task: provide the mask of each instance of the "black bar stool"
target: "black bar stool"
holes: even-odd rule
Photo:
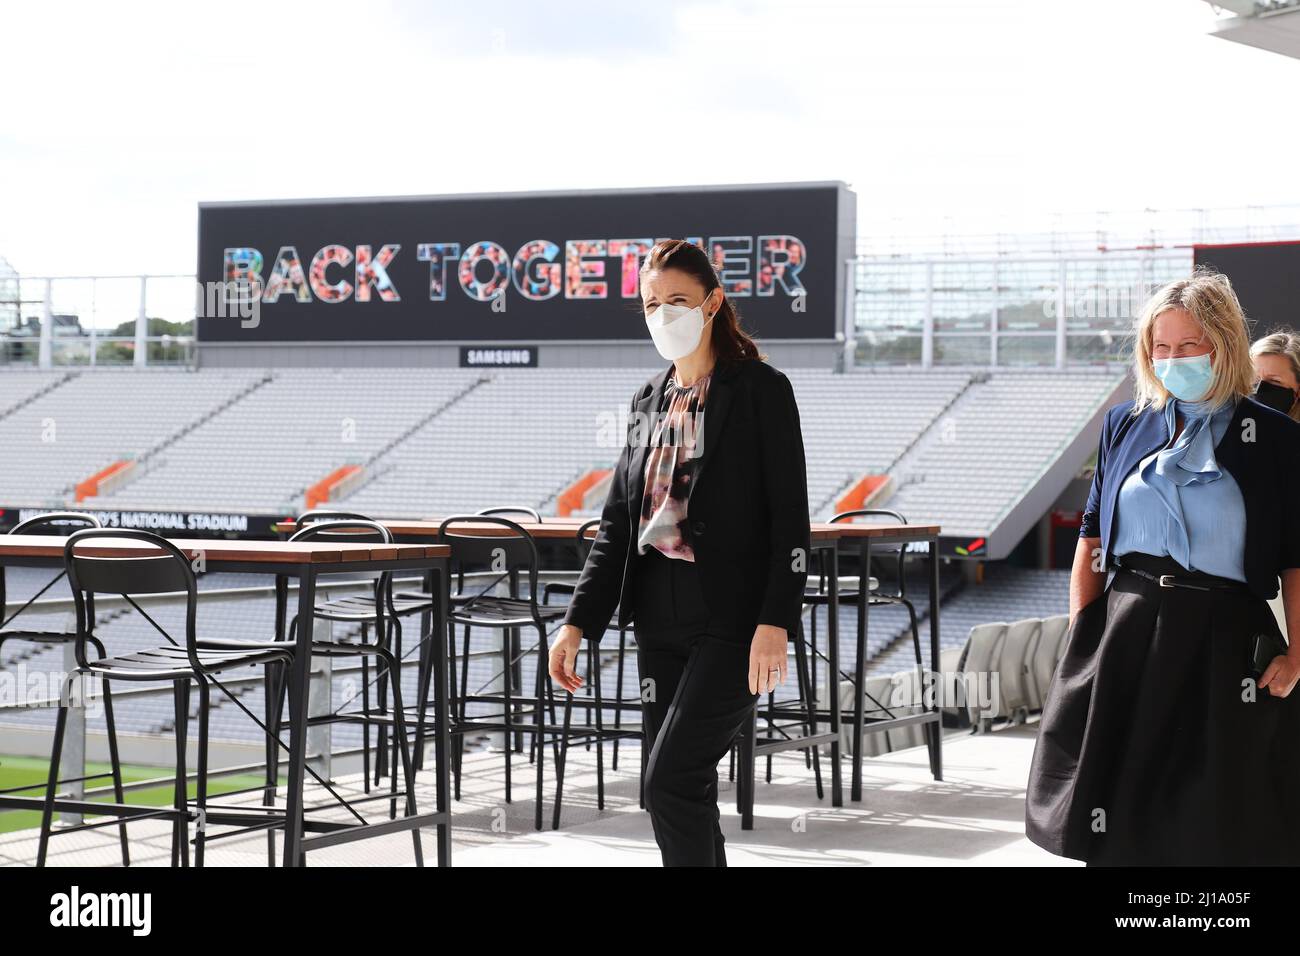
[[[415,602],[395,600],[389,571],[376,576],[371,595],[348,595],[316,604],[313,610],[315,619],[361,624],[360,641],[312,640],[312,656],[360,658],[363,666],[362,709],[357,712],[334,711],[308,718],[308,726],[342,722],[361,723],[363,730],[364,792],[370,793],[369,757],[371,724],[377,724],[381,731],[379,750],[385,753],[387,728],[392,723],[394,743],[402,766],[407,815],[417,813],[414,773],[401,689],[400,659],[389,645],[387,624],[401,611],[416,613]],[[289,541],[328,541],[341,544],[392,543],[392,535],[384,525],[370,519],[316,521],[295,532]],[[368,659],[377,658],[379,669],[378,709],[370,707]],[[395,770],[390,775],[390,818],[396,818],[397,775]],[[277,732],[283,705],[283,688],[281,684],[270,725]],[[422,848],[418,829],[411,831],[417,862],[422,865]],[[298,620],[296,615],[289,624],[288,643],[294,644]],[[387,696],[390,689],[394,705],[391,715],[387,708]],[[368,641],[368,627],[374,624],[375,642]]]
[[[766,732],[763,740],[792,739],[791,728],[797,728],[803,736],[813,735],[817,729],[816,710],[816,690],[812,680],[807,640],[800,620],[795,634],[787,636],[795,651],[795,696],[778,702],[775,689],[767,694],[765,706],[761,708]],[[820,765],[820,751],[816,745],[803,748],[806,767],[813,771],[815,791],[819,800],[824,798],[824,788]],[[746,740],[746,734],[757,734],[757,728],[748,724],[732,745],[730,757],[730,779],[736,781],[738,752],[741,758],[748,757],[743,751],[749,744]],[[752,786],[752,767],[747,773],[742,766],[739,793],[743,794],[745,787]],[[770,752],[766,755],[765,782],[772,783],[773,756]]]
[[[285,666],[293,659],[292,649],[282,643],[228,640],[206,641],[198,639],[196,626],[197,586],[190,559],[168,540],[143,530],[92,528],[78,531],[68,538],[64,551],[65,569],[73,591],[77,623],[74,648],[78,667],[69,675],[57,717],[39,839],[37,865],[45,866],[53,813],[72,682],[81,675],[93,675],[104,681],[171,682],[174,690],[176,733],[176,760],[173,808],[131,816],[172,819],[172,864],[188,863],[189,819],[196,814],[201,822],[195,838],[195,866],[202,866],[207,837],[203,823],[207,808],[208,734],[211,685],[217,686],[234,701],[215,676],[228,670],[252,666]],[[94,594],[120,594],[170,642],[165,645],[118,655],[88,659],[87,644],[103,649],[95,634]],[[186,601],[184,645],[173,640],[130,596],[184,592]],[[199,690],[196,795],[191,812],[187,788],[186,757],[190,685],[196,683]],[[94,544],[108,540],[139,540],[158,552],[134,558],[94,553]],[[56,831],[61,834],[97,828],[105,824],[81,824]],[[295,700],[300,689],[294,686],[289,689]],[[104,813],[122,817],[110,807]]]
[[[509,596],[464,593],[448,612],[449,668],[455,668],[455,625],[465,626],[460,692],[449,701],[448,713],[453,718],[449,733],[461,739],[452,762],[457,796],[459,793],[464,735],[473,732],[499,732],[505,734],[505,799],[508,804],[512,798],[511,759],[523,735],[531,735],[531,755],[536,767],[535,828],[542,829],[543,753],[547,735],[556,733],[554,699],[547,673],[547,626],[564,617],[564,608],[540,605],[538,581],[539,558],[534,538],[516,522],[497,515],[464,515],[450,516],[440,523],[437,542],[450,545],[459,574],[471,567],[509,583]],[[502,691],[497,694],[470,693],[468,686],[469,633],[474,626],[502,631]],[[538,638],[535,653],[537,669],[533,697],[520,696],[524,651],[518,638],[524,628],[535,628]],[[430,663],[421,678],[417,749],[423,747]],[[500,705],[503,712],[469,716],[470,704]],[[458,530],[458,525],[496,525],[500,530],[487,536],[478,531]],[[533,720],[531,725],[520,720],[529,706]]]
[[[448,595],[450,607],[460,606],[500,584],[509,574],[490,571],[467,572],[464,563],[458,563],[454,572],[455,586]],[[475,512],[474,516],[494,516],[517,515],[539,524],[543,521],[537,509],[524,505],[504,505],[487,507]],[[451,702],[458,699],[455,634],[454,627],[448,626],[448,692]],[[511,644],[511,656],[515,663],[513,677],[517,686],[522,686],[522,673],[517,634],[512,631],[507,633]],[[422,590],[396,592],[398,596],[434,602],[435,596]],[[455,797],[460,798],[460,760],[463,754],[459,747],[454,758],[456,762]],[[471,626],[464,625],[463,639],[467,649],[471,638]],[[423,747],[419,747],[415,756],[417,769],[423,767]],[[482,584],[476,591],[469,584]],[[462,662],[467,666],[468,650]],[[535,753],[530,750],[530,760],[535,758]],[[519,746],[519,734],[515,745]],[[419,706],[424,709],[424,701]]]
[[[0,651],[5,643],[16,641],[43,646],[72,644],[76,638],[75,632],[41,630],[5,627],[66,576],[66,569],[61,571],[0,625]],[[76,530],[102,527],[100,521],[92,515],[78,512],[51,512],[30,518],[15,525],[9,535],[29,534],[64,535]],[[116,801],[121,803],[124,798],[119,753],[112,702],[110,683],[103,679],[102,688],[111,772],[60,781],[62,784],[84,782],[111,777]],[[127,829],[124,823],[118,827],[123,867],[130,865]],[[0,615],[6,607],[6,583],[4,573],[0,569]],[[92,635],[90,640],[99,658],[106,657],[103,645]]]
[[[448,597],[450,606],[460,606],[473,599],[479,593],[493,587],[501,581],[504,575],[488,572],[475,572],[468,574],[462,564],[457,566],[455,573],[455,588],[451,589]],[[474,513],[479,516],[506,515],[519,515],[538,523],[542,522],[541,516],[534,508],[524,505],[489,506]],[[454,628],[448,628],[449,700],[456,701],[458,692],[455,662],[456,654]],[[425,601],[432,607],[437,597],[421,589],[397,591],[398,598]],[[423,767],[423,748],[419,747],[415,755],[417,771]],[[477,592],[467,586],[477,580],[487,583]],[[470,639],[470,628],[467,624],[464,629],[464,639],[467,646]],[[516,684],[522,683],[522,672],[516,669],[515,674]],[[459,799],[459,771],[457,771],[455,796]],[[518,650],[516,645],[511,652],[517,656]],[[455,756],[458,761],[461,755],[459,750]]]
[[[366,642],[368,628],[373,623],[378,627],[386,625],[381,641],[399,662],[404,659],[401,618],[428,613],[436,605],[433,596],[421,592],[393,591],[391,585],[381,597],[377,580],[374,593],[349,596],[317,603],[317,618],[341,622],[360,623],[362,644]],[[313,509],[302,514],[295,521],[295,531],[289,540],[306,540],[301,536],[303,529],[326,522],[362,522],[365,526],[353,525],[353,533],[360,533],[366,528],[382,527],[377,521],[363,514],[327,509]],[[376,785],[389,771],[389,752],[386,723],[379,723],[373,781]],[[369,794],[371,779],[371,754],[370,722],[363,723],[363,771],[365,775],[364,791]],[[369,713],[369,656],[361,656],[363,707]],[[386,710],[388,674],[386,669],[379,674],[376,689],[380,702],[380,714]],[[363,543],[371,539],[355,537],[341,537],[342,542]],[[385,530],[386,543],[392,543],[392,535]],[[393,764],[397,760],[395,739],[393,745]],[[343,534],[346,530],[335,528],[333,533]]]
[[[871,575],[871,568],[862,569],[861,573],[868,583],[867,601],[871,605],[899,605],[907,609],[918,677],[924,687],[924,668],[917,612],[914,604],[906,592],[905,564],[907,551],[905,543],[890,546],[881,555],[886,555],[896,550],[897,562],[895,569],[896,589],[892,591],[882,590],[880,582]],[[812,618],[810,630],[810,641],[813,654],[812,673],[815,683],[817,658],[821,656],[816,649],[816,621],[817,609],[829,603],[824,565],[819,573],[816,585],[803,597],[804,605],[812,605]],[[848,522],[857,517],[887,516],[899,524],[907,525],[907,519],[897,511],[885,509],[855,509],[836,514],[829,519],[830,523]],[[861,597],[858,580],[853,580],[847,589],[841,588],[839,594],[840,605],[860,603]],[[832,687],[831,692],[835,704],[839,704],[838,691]],[[847,673],[839,676],[852,681],[853,674]],[[838,639],[838,635],[829,635],[831,640]],[[834,682],[836,677],[832,674],[829,679]],[[855,693],[860,693],[862,689],[855,688]]]
[[[613,742],[613,770],[618,770],[619,742],[624,739],[635,739],[641,742],[641,771],[640,802],[644,806],[644,777],[649,747],[644,738],[643,726],[625,727],[622,721],[624,709],[641,714],[642,702],[639,693],[632,699],[623,698],[628,636],[633,628],[620,628],[615,655],[615,690],[612,699],[606,699],[602,685],[602,656],[597,641],[586,641],[586,667],[589,678],[578,701],[583,711],[583,721],[577,729],[572,727],[571,718],[575,697],[571,693],[566,695],[560,753],[556,770],[557,782],[552,828],[559,829],[565,769],[569,744],[574,739],[584,739],[588,750],[595,741],[597,760],[597,807],[603,811],[605,802],[604,769],[604,742]],[[600,524],[600,518],[594,518],[581,525],[576,534],[579,573],[593,543],[587,532]],[[576,583],[552,582],[544,587],[544,602],[553,594],[574,594]],[[606,727],[604,720],[604,711],[613,708],[613,727]],[[615,609],[614,620],[618,620],[619,610]]]

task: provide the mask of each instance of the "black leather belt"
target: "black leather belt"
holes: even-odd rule
[[[1116,564],[1119,569],[1157,583],[1160,587],[1175,588],[1186,588],[1204,591],[1219,590],[1247,590],[1247,585],[1242,582],[1210,575],[1198,574],[1192,576],[1169,573],[1156,573],[1122,563],[1116,558]]]

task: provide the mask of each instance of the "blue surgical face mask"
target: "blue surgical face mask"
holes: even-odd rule
[[[1202,400],[1210,390],[1213,383],[1213,372],[1210,360],[1210,353],[1200,355],[1175,358],[1155,359],[1153,363],[1154,372],[1169,393],[1181,400],[1188,402],[1197,402]]]

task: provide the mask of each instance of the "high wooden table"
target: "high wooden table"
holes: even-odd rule
[[[812,548],[822,555],[826,580],[828,629],[832,635],[827,654],[831,685],[828,689],[832,706],[817,708],[818,720],[827,719],[831,732],[833,806],[842,805],[839,752],[839,740],[842,714],[837,683],[840,673],[838,630],[839,590],[839,557],[842,552],[857,552],[859,564],[857,629],[853,669],[854,697],[852,738],[853,757],[850,796],[853,801],[862,800],[863,737],[866,731],[865,678],[869,605],[870,560],[873,548],[903,546],[913,543],[928,544],[930,674],[939,674],[940,661],[938,543],[940,526],[892,523],[820,522],[811,525]],[[935,696],[932,709],[901,717],[871,718],[869,732],[876,733],[918,724],[924,727],[932,775],[942,781],[941,732],[941,701]],[[799,748],[799,738],[757,745],[759,756],[777,749],[786,750]],[[744,823],[748,825],[752,819],[752,789]]]
[[[432,639],[435,721],[436,811],[369,824],[303,819],[303,787],[305,775],[309,677],[311,673],[316,582],[321,575],[415,571],[423,573],[428,592],[438,595],[429,634],[440,635],[446,627],[449,546],[436,544],[345,544],[322,542],[241,541],[179,538],[170,541],[208,570],[274,575],[277,595],[276,638],[284,641],[288,580],[295,577],[299,583],[294,666],[296,685],[304,689],[290,707],[289,763],[284,822],[284,866],[303,865],[307,850],[425,826],[437,827],[437,858],[440,865],[450,865],[451,845],[448,760],[449,748],[447,701],[448,680],[444,642]],[[0,535],[0,606],[3,610],[3,572],[9,566],[63,568],[66,537],[49,535]],[[124,538],[117,543],[105,538],[77,549],[88,556],[133,557],[160,553],[146,543]],[[107,808],[123,811],[125,819],[141,808],[98,802],[57,800],[54,808],[65,813],[101,813]],[[38,809],[44,798],[7,796],[0,798],[0,807]],[[248,823],[248,817],[234,812],[208,811],[207,823]],[[305,830],[319,835],[305,836]]]

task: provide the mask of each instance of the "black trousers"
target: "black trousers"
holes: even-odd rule
[[[645,802],[665,866],[726,866],[724,842],[720,827],[717,766],[747,722],[753,720],[757,696],[747,689],[751,635],[738,635],[711,624],[695,564],[648,550],[636,563],[634,617],[646,741]]]

